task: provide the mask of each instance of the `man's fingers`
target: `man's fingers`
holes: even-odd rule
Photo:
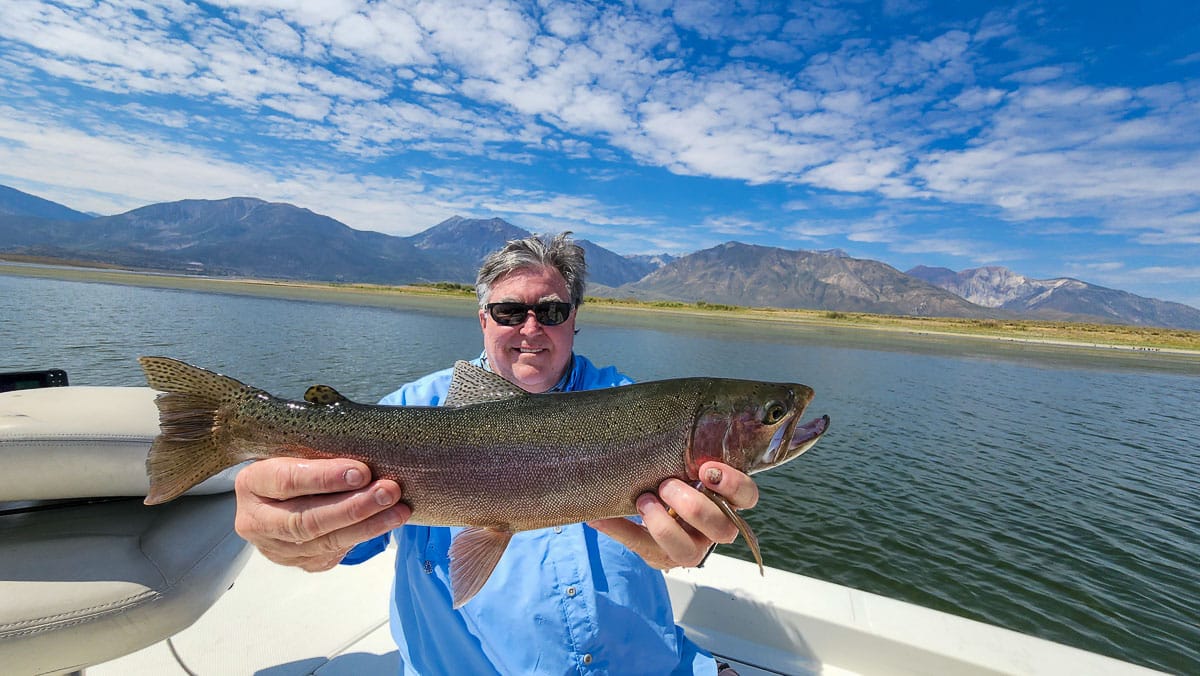
[[[342,528],[324,533],[320,536],[302,544],[299,548],[312,552],[327,552],[332,555],[337,555],[338,562],[355,545],[404,525],[413,512],[406,504],[397,504],[392,507]]]
[[[667,569],[677,566],[694,566],[702,562],[713,542],[726,543],[734,541],[739,533],[737,527],[711,499],[692,486],[677,479],[668,479],[661,484],[657,494],[647,493],[637,497],[636,506],[643,523],[639,524],[623,519],[608,519],[591,522],[592,526],[626,546],[656,568]],[[736,509],[753,506],[758,500],[758,490],[750,477],[724,464],[712,462],[701,467],[701,476],[705,486],[721,495]]]
[[[655,542],[676,565],[687,566],[697,565],[702,558],[711,540],[701,532],[697,532],[681,519],[676,519],[668,510],[668,505],[652,494],[642,494],[638,499],[636,504],[646,530]],[[696,493],[694,489],[681,484],[686,489]],[[708,499],[700,497],[711,504]]]
[[[646,549],[645,545],[653,541],[643,527],[623,517],[615,517],[588,522],[588,525],[610,537],[640,555]]]
[[[759,491],[756,484],[750,476],[719,462],[711,461],[702,465],[700,469],[700,477],[706,486],[724,497],[734,509],[751,509],[757,504],[759,497]]]
[[[675,562],[671,561],[662,549],[654,540],[644,526],[623,517],[617,517],[588,522],[588,525],[623,545],[646,561],[653,568],[664,570],[677,566]]]
[[[711,499],[692,487],[676,479],[669,479],[660,486],[658,497],[674,512],[678,519],[697,531],[712,542],[729,543],[735,539],[738,533],[736,526]]]
[[[399,484],[389,480],[380,480],[363,489],[351,492],[313,495],[281,501],[266,500],[239,511],[235,524],[238,531],[292,543],[306,543],[362,522],[397,504],[402,494]]]
[[[235,486],[238,491],[274,500],[286,500],[302,496],[343,492],[363,487],[371,480],[370,469],[363,463],[347,459],[305,459],[280,457],[267,459],[249,464],[238,473]]]
[[[298,566],[312,572],[327,570],[335,566],[357,544],[383,534],[404,524],[411,515],[411,510],[407,505],[398,504],[362,521],[311,540],[299,542],[277,539],[265,542],[259,549],[270,559],[281,564]]]
[[[385,479],[372,482],[369,468],[361,462],[344,459],[322,459],[272,458],[249,464],[240,471],[235,482],[237,501],[235,531],[275,563],[299,567],[312,572],[327,570],[337,565],[354,546],[404,524],[411,515],[411,509],[401,502],[402,490],[397,482]]]

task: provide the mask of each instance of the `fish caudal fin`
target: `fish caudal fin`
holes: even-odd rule
[[[163,392],[155,399],[160,415],[160,434],[155,438],[148,455],[146,465],[150,486],[144,502],[148,505],[164,503],[177,497],[204,480],[246,459],[218,442],[216,433],[222,426],[222,405],[243,397],[253,389],[235,380],[173,359],[162,357],[141,357],[139,361],[151,388]]]
[[[724,497],[705,486],[700,486],[700,491],[716,504],[722,511],[736,526],[746,542],[759,567],[760,575],[764,575],[764,567],[758,541],[749,524],[728,502]]]
[[[484,527],[472,527],[461,532],[453,541],[450,548],[450,575],[453,594],[453,608],[458,609],[479,592],[486,582],[499,561],[512,537],[513,532]]]

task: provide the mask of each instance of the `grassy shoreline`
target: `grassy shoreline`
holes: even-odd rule
[[[992,320],[897,316],[832,311],[752,308],[703,303],[654,302],[588,297],[588,312],[623,313],[652,313],[660,315],[713,316],[727,320],[807,327],[831,327],[1024,343],[1051,346],[1112,349],[1150,354],[1162,353],[1200,357],[1200,332],[1149,327],[1022,320]],[[206,277],[119,269],[63,265],[61,261],[20,260],[0,257],[0,274],[114,284],[372,305],[425,305],[452,300],[474,303],[474,293],[464,285],[392,286],[364,284]]]

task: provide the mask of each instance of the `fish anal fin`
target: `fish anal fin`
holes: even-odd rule
[[[304,400],[312,404],[323,405],[331,405],[350,401],[331,386],[318,384],[309,387],[304,394]]]
[[[453,593],[453,607],[457,609],[474,597],[485,584],[507,547],[513,532],[486,527],[472,527],[464,530],[456,536],[450,547],[450,576]]]
[[[723,496],[704,486],[700,486],[699,490],[717,505],[729,520],[734,523],[745,540],[758,565],[761,575],[765,575],[763,562],[757,538],[749,524],[728,502]]]
[[[471,404],[504,400],[527,395],[527,392],[500,376],[468,362],[460,360],[455,363],[451,382],[443,405],[456,407]]]

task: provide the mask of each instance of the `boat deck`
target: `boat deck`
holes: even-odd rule
[[[894,600],[774,569],[763,579],[753,564],[714,554],[704,569],[675,571],[667,576],[678,620],[698,643],[732,662],[742,676],[888,674],[1056,674],[1075,673],[1125,675],[1158,673],[1102,656]],[[361,565],[314,574],[274,565],[255,552],[232,588],[192,626],[171,639],[85,671],[90,676],[249,674],[268,676],[396,674],[398,657],[388,629],[387,593],[392,575],[392,557],[384,553]]]

